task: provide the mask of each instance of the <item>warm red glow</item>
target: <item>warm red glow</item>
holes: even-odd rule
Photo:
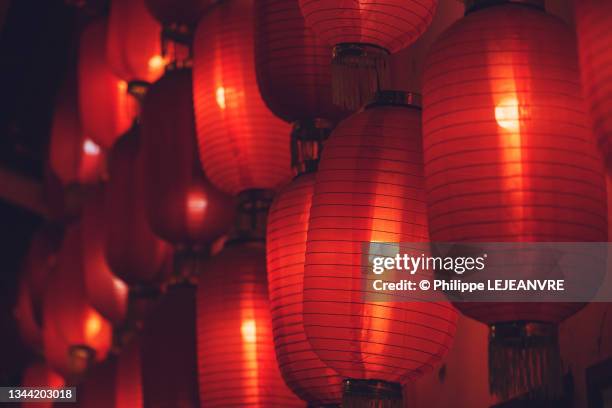
[[[92,309],[89,309],[84,328],[85,332],[85,337],[87,341],[93,341],[100,333],[102,329],[102,319],[100,315]]]

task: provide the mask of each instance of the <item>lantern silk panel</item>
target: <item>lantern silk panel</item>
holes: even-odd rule
[[[612,170],[612,53],[609,48],[612,41],[612,30],[609,25],[612,18],[612,3],[599,0],[574,0],[579,53],[584,95],[586,99],[596,139],[604,155],[608,171]]]
[[[246,407],[304,407],[305,403],[292,394],[281,378],[274,350],[270,312],[267,291],[265,253],[262,243],[231,244],[206,264],[198,287],[197,318],[198,362],[201,406],[206,408],[235,406]]]
[[[424,143],[431,239],[435,241],[515,242],[558,241],[607,241],[606,193],[602,165],[589,131],[582,102],[574,34],[561,20],[536,9],[517,4],[492,7],[472,13],[449,28],[432,47],[427,61],[424,78]],[[459,303],[458,307],[467,315],[489,324],[507,321],[558,322],[579,309],[583,304],[475,304]]]
[[[299,3],[307,26],[313,29],[316,35],[331,45],[335,45],[343,43],[358,43],[375,45],[393,53],[413,43],[427,28],[431,22],[437,6],[437,0],[387,0],[368,2],[349,2],[342,0],[300,0]]]
[[[58,388],[64,386],[64,379],[57,373],[53,371],[50,367],[43,363],[34,363],[27,366],[22,375],[21,387],[43,387]],[[23,408],[50,408],[53,406],[53,402],[49,401],[38,401],[34,402],[22,402],[20,406]]]
[[[106,256],[113,273],[130,285],[158,285],[168,277],[168,268],[164,267],[170,251],[169,245],[155,236],[147,222],[145,212],[145,199],[143,181],[144,176],[140,146],[140,137],[138,127],[134,127],[119,140],[110,154],[109,169],[110,178],[107,188],[105,202],[107,214]]]
[[[267,256],[268,283],[273,332],[276,354],[282,375],[286,383],[296,394],[312,405],[339,404],[342,399],[342,380],[336,372],[326,366],[313,351],[306,337],[303,324],[303,295],[304,265],[309,216],[315,179],[315,173],[307,173],[300,176],[278,193],[270,209],[268,217],[266,246]]]
[[[262,96],[269,109],[277,116],[288,122],[299,120],[320,118],[334,121],[342,116],[343,112],[332,103],[331,72],[330,60],[332,49],[329,45],[316,38],[313,32],[306,27],[297,0],[255,0],[255,61],[258,85]]]
[[[161,23],[166,26],[177,24],[195,25],[204,11],[211,6],[214,2],[210,0],[145,0],[146,6],[151,14]]]
[[[190,68],[168,71],[160,80],[151,85],[143,102],[141,121],[144,168],[145,208],[148,221],[155,233],[171,243],[189,246],[205,245],[213,241],[227,231],[233,219],[234,205],[231,197],[215,188],[205,177],[199,161],[193,109],[192,86],[192,77]]]
[[[219,3],[203,16],[198,25],[194,41],[194,102],[200,155],[205,173],[218,188],[233,194],[250,189],[274,189],[291,179],[289,140],[290,126],[274,116],[264,104],[257,85],[254,61],[254,29],[252,0],[231,0]]]
[[[165,63],[161,53],[161,26],[149,12],[145,4],[145,0],[111,0],[107,41],[107,59],[110,66],[117,76],[128,82],[136,81],[147,82],[154,82],[164,73]]]
[[[326,143],[317,174],[311,208],[306,250],[303,300],[304,326],[308,340],[314,350],[327,366],[335,370],[344,378],[371,379],[400,383],[429,371],[445,356],[452,342],[456,324],[456,312],[449,304],[399,301],[379,302],[368,300],[363,281],[362,260],[376,243],[428,242],[428,238],[422,158],[420,111],[406,106],[383,106],[369,108],[341,122]]]
[[[129,129],[136,113],[135,101],[127,92],[128,86],[126,82],[115,76],[107,64],[106,53],[107,19],[99,19],[90,23],[81,34],[79,53],[78,79],[79,97],[79,109],[83,134],[101,147],[108,149],[123,133]]]

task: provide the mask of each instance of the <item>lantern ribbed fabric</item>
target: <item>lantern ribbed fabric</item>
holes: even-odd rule
[[[447,303],[409,302],[403,299],[380,302],[367,299],[374,289],[365,290],[362,262],[374,243],[426,242],[428,238],[423,172],[420,115],[419,109],[406,106],[374,106],[343,121],[331,134],[321,158],[314,188],[306,248],[304,284],[304,326],[308,340],[314,350],[325,363],[345,378],[380,380],[393,383],[400,383],[417,377],[432,369],[446,354],[452,342],[456,324],[456,311]]]
[[[204,11],[211,6],[214,2],[210,0],[145,0],[145,3],[150,13],[161,23],[166,26],[174,24],[178,24],[195,25]]]
[[[603,171],[588,129],[582,103],[574,35],[561,20],[535,9],[519,5],[505,5],[474,12],[454,25],[437,40],[429,55],[424,78],[424,141],[431,237],[436,241],[532,242],[537,241],[606,241],[606,195]],[[549,303],[535,306],[529,304],[492,307],[487,304],[458,306],[469,315],[487,323],[511,320],[530,320],[559,322],[582,305]]]
[[[41,387],[58,388],[64,386],[64,379],[57,373],[53,371],[50,367],[43,363],[33,363],[25,369],[22,375],[21,387]],[[53,406],[53,402],[49,401],[38,401],[34,402],[22,402],[20,406],[23,408],[50,408]]]
[[[313,351],[304,333],[302,308],[303,294],[304,264],[309,217],[315,178],[315,173],[308,173],[300,176],[278,193],[270,209],[268,217],[266,245],[269,295],[275,348],[280,369],[286,383],[297,395],[312,405],[339,404],[342,399],[342,380],[336,372],[326,366]]]
[[[105,258],[106,228],[108,224],[104,202],[105,192],[103,186],[95,186],[90,189],[82,210],[81,223],[82,241],[84,254],[83,263],[85,282],[88,297],[91,301],[92,306],[113,324],[121,323],[126,316],[128,288],[125,283],[114,275]]]
[[[196,332],[196,288],[187,284],[171,285],[163,297],[152,311],[145,323],[141,338],[142,380],[144,407],[166,407],[199,408],[197,369]],[[207,335],[214,336],[213,332]]]
[[[101,177],[103,158],[103,153],[99,146],[92,140],[83,136],[79,117],[78,104],[78,94],[75,76],[69,78],[63,83],[55,102],[55,108],[52,121],[49,145],[49,165],[64,185],[72,183],[93,183],[99,181]]]
[[[388,0],[373,2],[347,2],[340,0],[298,0],[306,23],[318,36],[332,46],[344,43],[359,43],[375,45],[393,53],[411,44],[427,29],[433,18],[437,5],[437,0]]]
[[[609,172],[612,171],[612,53],[609,48],[612,41],[612,30],[610,30],[610,22],[612,18],[612,3],[599,0],[574,0],[579,53],[584,93],[590,112],[591,119],[597,140],[605,156],[606,165]]]
[[[84,257],[81,224],[78,223],[67,227],[59,254],[57,266],[47,281],[47,287],[44,299],[43,318],[43,329],[61,340],[52,341],[55,349],[49,351],[60,357],[58,363],[65,370],[57,370],[64,374],[73,374],[72,361],[69,361],[69,347],[83,347],[93,350],[97,361],[103,361],[110,348],[112,333],[112,328],[109,322],[93,308],[86,294],[84,277],[83,262]]]
[[[111,0],[107,41],[107,59],[110,66],[117,76],[126,81],[155,82],[164,72],[165,63],[161,54],[161,27],[149,12],[145,4],[145,0]]]
[[[140,339],[134,337],[127,346],[123,348],[117,362],[116,387],[116,393],[115,408],[139,408],[143,407],[142,394],[141,353]]]
[[[140,147],[140,137],[138,127],[134,127],[118,141],[110,154],[109,169],[110,180],[107,186],[106,196],[107,226],[106,255],[108,263],[115,274],[129,285],[155,285],[163,282],[167,278],[168,268],[164,268],[164,263],[168,258],[170,249],[168,245],[154,234],[146,220],[144,187],[143,182],[144,177]]]
[[[252,0],[228,0],[215,5],[199,22],[194,41],[194,100],[200,155],[205,173],[216,186],[224,191],[234,194],[251,189],[275,189],[291,178],[289,139],[290,127],[271,113],[263,102],[257,86],[254,62],[254,40],[253,5]]]
[[[332,51],[329,45],[316,38],[311,30],[306,27],[297,0],[255,0],[255,61],[258,85],[262,96],[269,109],[277,116],[288,122],[299,120],[320,118],[332,120],[340,118],[343,112],[332,103],[330,56]]]
[[[424,144],[431,239],[435,241],[516,242],[544,242],[607,241],[606,195],[603,168],[588,128],[582,101],[574,34],[562,21],[535,8],[516,4],[506,4],[475,11],[449,28],[431,48],[424,73]],[[560,360],[551,353],[557,346],[556,339],[538,351],[536,346],[517,349],[497,338],[489,345],[491,391],[503,396],[523,392],[539,383],[560,383]],[[531,322],[554,325],[580,309],[582,303],[456,303],[457,307],[466,315],[488,324],[511,322]]]
[[[136,112],[135,101],[127,92],[127,83],[115,76],[107,64],[106,55],[106,46],[107,24],[106,19],[98,19],[88,25],[81,35],[79,55],[79,109],[82,129],[84,137],[92,139],[96,144],[104,148],[110,148],[121,135],[130,128]]]
[[[141,121],[144,166],[146,175],[144,179],[146,213],[148,221],[156,234],[169,242],[193,247],[210,243],[227,231],[233,219],[233,203],[231,197],[215,188],[205,177],[199,161],[193,109],[191,69],[180,69],[167,72],[159,81],[151,85],[143,102]]]
[[[273,346],[272,329],[267,290],[265,254],[262,243],[234,243],[227,245],[221,253],[210,259],[201,275],[197,298],[197,341],[201,406],[206,408],[235,406],[246,407],[304,407],[305,403],[292,394],[281,378]]]

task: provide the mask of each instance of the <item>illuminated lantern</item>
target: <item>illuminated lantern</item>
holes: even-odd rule
[[[412,44],[428,27],[432,20],[437,4],[437,0],[385,0],[373,2],[349,2],[341,0],[298,0],[307,26],[311,28],[317,36],[334,47],[332,65],[333,72],[334,102],[351,110],[357,109],[369,100],[375,91],[387,88],[389,84],[388,65],[388,56]]]
[[[252,0],[231,0],[219,3],[203,16],[198,25],[194,41],[194,102],[200,155],[205,173],[218,188],[233,194],[252,189],[275,189],[290,178],[289,126],[271,113],[260,96],[256,80],[253,45],[254,37]]]
[[[107,59],[110,66],[117,76],[130,84],[131,90],[135,90],[133,86],[151,83],[158,79],[164,72],[165,63],[161,54],[161,26],[150,14],[145,5],[145,0],[111,0],[107,41]]]
[[[195,325],[196,313],[196,288],[187,282],[169,286],[167,291],[150,313],[150,317],[146,320],[141,338],[143,403],[147,407],[168,407],[199,408],[197,373],[196,333]]]
[[[81,227],[79,223],[67,227],[55,270],[47,281],[47,287],[44,299],[43,320],[43,330],[47,332],[47,338],[43,332],[45,343],[45,354],[48,360],[56,363],[53,367],[64,376],[69,377],[81,375],[93,361],[100,361],[104,360],[111,346],[112,328],[109,322],[92,307],[86,293],[84,280],[83,261],[84,254]]]
[[[105,202],[107,214],[106,255],[108,263],[114,273],[131,287],[138,286],[155,286],[165,281],[168,275],[164,263],[169,255],[169,246],[155,235],[147,223],[145,212],[145,198],[144,194],[142,156],[140,152],[140,139],[138,127],[134,127],[118,141],[109,156],[109,173],[110,179],[107,186]]]
[[[21,387],[54,388],[59,388],[64,386],[64,379],[44,363],[33,363],[26,368],[22,375]],[[23,408],[50,408],[53,406],[53,402],[49,401],[38,401],[34,402],[22,402],[20,406]]]
[[[542,0],[492,5],[485,1],[475,1],[467,15],[442,34],[430,50],[424,76],[424,146],[431,241],[522,242],[555,242],[606,241],[607,232],[604,172],[588,129],[582,102],[574,34],[568,26],[557,18],[545,13]],[[551,384],[561,377],[556,325],[582,307],[580,303],[515,303],[493,304],[457,303],[457,307],[466,315],[491,326],[489,349],[489,369],[491,391],[502,396],[520,393],[541,384]],[[525,347],[516,347],[517,341]]]
[[[121,352],[118,358],[117,364],[116,385],[116,393],[115,408],[138,408],[143,407],[142,396],[141,352],[140,341],[138,338],[134,338]]]
[[[590,109],[590,115],[596,137],[605,159],[608,171],[612,170],[612,55],[608,50],[612,40],[612,32],[609,27],[612,16],[612,3],[599,0],[574,0],[575,7],[576,25],[583,89],[587,104]]]
[[[230,406],[269,407],[304,407],[305,403],[293,395],[282,380],[277,364],[272,337],[272,328],[267,291],[264,248],[262,243],[231,243],[219,254],[209,260],[203,270],[198,288],[197,318],[198,362],[201,406],[206,408]]]
[[[314,351],[328,367],[335,370],[344,380],[343,407],[380,406],[402,406],[401,383],[418,378],[442,360],[451,345],[456,325],[456,311],[447,303],[409,302],[404,299],[390,299],[386,302],[378,302],[367,297],[375,291],[366,289],[362,266],[363,259],[377,243],[427,242],[428,238],[423,171],[420,112],[404,93],[388,91],[380,94],[374,103],[339,124],[326,143],[315,182],[308,229],[304,273],[303,318],[306,335]]]
[[[84,136],[80,123],[78,107],[78,93],[75,81],[69,79],[63,85],[57,97],[53,116],[49,146],[49,165],[64,185],[75,183],[94,183],[100,180],[102,174],[103,153],[99,146],[90,138]]]
[[[151,85],[143,102],[141,118],[141,130],[145,177],[144,182],[146,197],[144,202],[147,218],[154,232],[164,239],[182,248],[196,249],[205,247],[228,230],[234,215],[232,198],[219,191],[206,179],[199,161],[193,111],[191,69],[177,69],[168,71],[159,81]]]
[[[125,283],[114,275],[105,258],[106,233],[107,219],[104,202],[104,188],[100,185],[91,189],[82,209],[81,228],[83,249],[84,253],[83,260],[84,275],[87,294],[93,307],[107,319],[115,324],[122,322],[126,314],[128,289]]]
[[[297,0],[255,0],[255,59],[257,79],[262,97],[269,108],[274,114],[288,122],[302,120],[323,119],[335,121],[343,116],[343,112],[332,103],[331,76],[331,68],[329,62],[331,47],[316,38],[310,29],[306,27]]]
[[[136,113],[135,102],[127,92],[128,84],[114,75],[107,64],[105,50],[107,30],[107,24],[106,19],[100,19],[92,22],[86,27],[81,35],[79,54],[79,109],[83,134],[98,145],[106,149],[110,148],[120,135],[129,129]]]
[[[161,23],[165,26],[178,25],[183,25],[192,26],[196,24],[202,13],[215,2],[211,0],[145,0],[146,5],[150,13]]]

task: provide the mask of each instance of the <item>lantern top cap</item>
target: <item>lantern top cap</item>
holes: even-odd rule
[[[420,94],[409,92],[393,90],[380,90],[375,95],[370,103],[366,105],[365,109],[380,106],[399,106],[410,107],[420,109],[422,105],[421,101],[422,99]]]
[[[510,4],[514,4],[521,5],[534,8],[545,12],[545,0],[464,0],[465,6],[465,16],[473,12],[483,9],[495,6]]]

